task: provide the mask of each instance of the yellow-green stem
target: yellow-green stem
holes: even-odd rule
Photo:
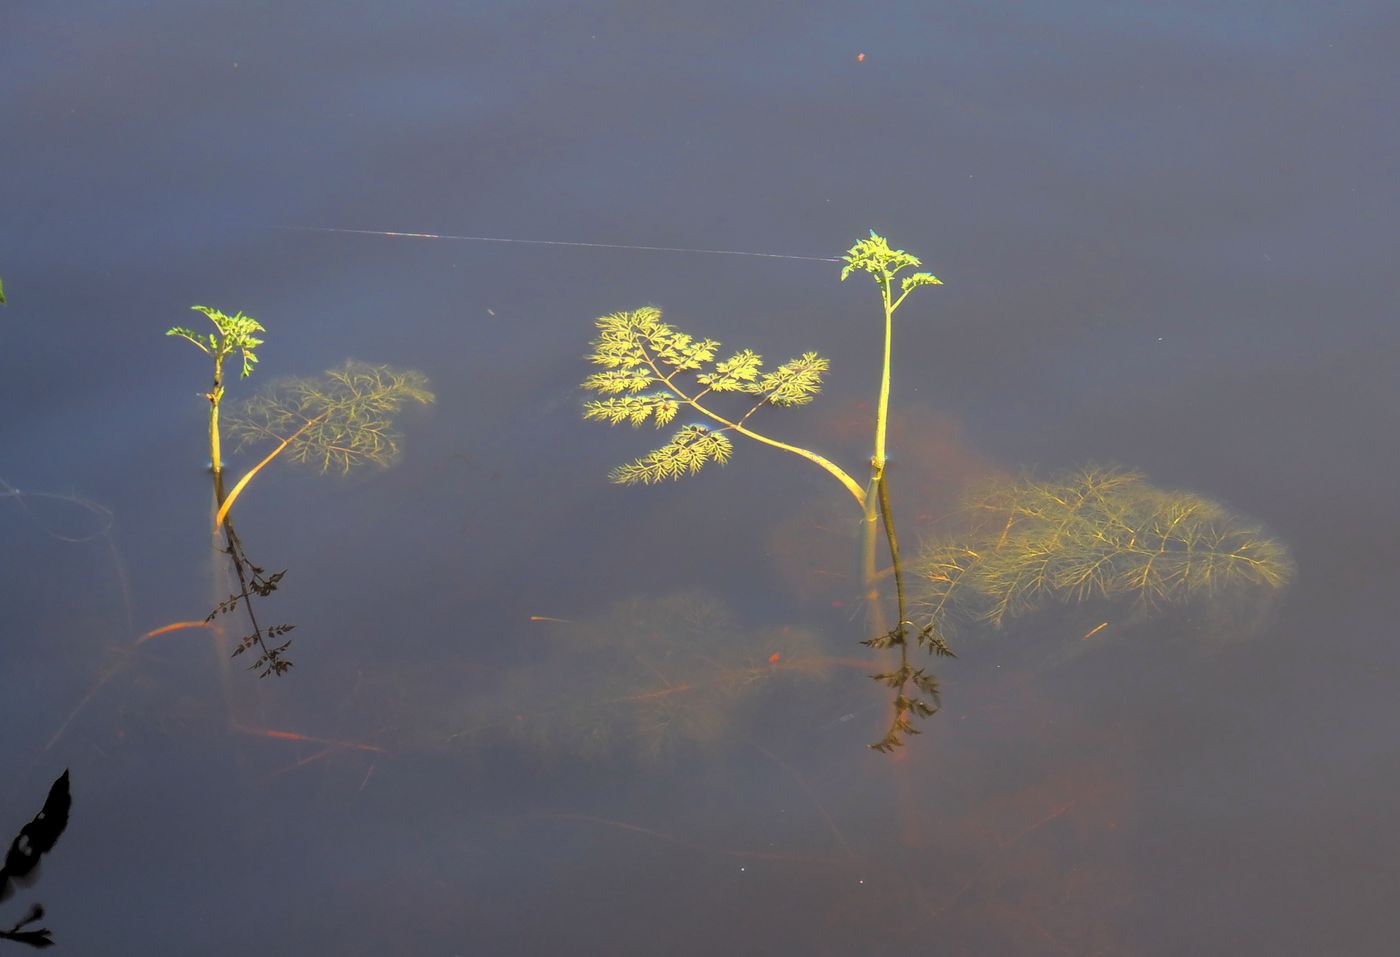
[[[790,452],[816,464],[837,479],[863,509],[867,506],[866,495],[852,477],[837,465],[819,454],[768,437],[744,427],[741,422],[732,421],[698,403],[699,396],[690,397],[673,382],[671,378],[663,374],[653,359],[647,357],[646,361],[660,380],[680,398],[696,410],[738,433],[762,443]]]
[[[219,405],[223,394],[222,379],[222,359],[216,356],[214,364],[214,376],[212,388],[207,397],[210,403],[210,420],[209,429],[211,468],[213,473],[218,477],[222,470],[220,433],[219,428]]]
[[[862,575],[870,610],[869,623],[872,635],[885,634],[887,622],[880,601],[877,568],[877,523],[880,517],[879,494],[883,485],[886,460],[887,418],[891,379],[892,330],[892,314],[898,303],[891,304],[889,285],[890,277],[887,273],[879,281],[884,312],[884,343],[880,392],[877,407],[875,443],[871,461],[871,476],[863,497]]]
[[[237,482],[222,501],[215,518],[215,529],[219,528],[223,524],[232,505],[242,491],[255,475],[309,428],[325,417],[325,413],[307,421],[304,425],[285,439]]]

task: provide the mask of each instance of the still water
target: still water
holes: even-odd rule
[[[73,813],[38,882],[3,903],[2,928],[38,901],[67,953],[466,954],[1387,954],[1397,933],[1396,588],[1400,559],[1393,268],[1400,16],[1390,4],[1233,3],[548,4],[8,3],[0,16],[0,280],[0,409],[1,828],[16,834],[68,767]],[[1049,480],[1089,465],[1141,472],[1154,487],[1208,499],[1291,554],[1292,582],[1258,602],[1205,592],[1188,603],[1051,599],[1002,623],[961,627],[950,658],[913,657],[940,677],[943,709],[891,756],[870,750],[890,720],[861,579],[860,508],[814,464],[736,434],[731,462],[646,488],[610,485],[608,472],[662,444],[673,430],[582,421],[594,318],[653,305],[682,330],[780,361],[815,350],[832,366],[811,404],[757,412],[749,425],[867,476],[883,346],[879,296],[864,274],[840,284],[837,257],[874,227],[945,282],[915,293],[896,316],[888,484],[906,558],[948,537],[968,491],[1017,476]],[[228,367],[228,411],[269,383],[362,362],[422,373],[436,400],[397,411],[393,466],[322,475],[280,456],[247,485],[232,513],[246,558],[282,580],[255,605],[261,628],[292,623],[289,673],[260,679],[229,653],[247,631],[243,606],[204,624],[238,579],[211,525],[206,357],[165,329],[213,330],[191,304],[253,315],[266,329],[251,379]],[[224,440],[229,485],[272,449]],[[532,240],[539,244],[381,236],[335,229]]]

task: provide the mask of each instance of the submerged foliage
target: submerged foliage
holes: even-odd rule
[[[739,627],[722,602],[700,591],[686,590],[659,597],[620,602],[596,620],[583,622],[551,621],[538,623],[548,633],[536,639],[547,644],[530,663],[513,670],[496,686],[494,700],[477,699],[474,725],[452,735],[457,742],[499,743],[543,757],[650,761],[718,745],[777,683],[825,678],[831,665],[811,633],[790,627],[751,631]]]
[[[344,474],[361,465],[389,466],[398,455],[400,437],[395,428],[393,417],[407,403],[431,404],[435,398],[423,373],[350,361],[318,378],[288,378],[275,381],[231,412],[227,418],[228,432],[239,440],[239,450],[266,439],[286,443],[285,453],[291,461],[312,466],[325,473],[333,470]]]
[[[1290,581],[1294,569],[1286,547],[1219,504],[1191,493],[1155,488],[1138,473],[1097,468],[1089,468],[1048,482],[1029,478],[993,483],[975,492],[965,505],[970,527],[965,536],[932,543],[917,562],[917,573],[923,584],[920,604],[929,620],[924,643],[934,650],[944,646],[957,621],[1000,625],[1008,619],[1032,611],[1049,598],[1067,602],[1126,598],[1148,607],[1237,592],[1278,590]]]
[[[279,443],[234,485],[219,507],[214,524],[222,524],[234,502],[259,471],[284,452],[289,452],[293,461],[317,467],[323,474],[334,469],[344,474],[361,465],[389,466],[397,457],[400,443],[392,417],[407,403],[431,404],[435,399],[422,373],[349,361],[343,368],[326,372],[321,379],[291,378],[277,381],[247,401],[231,416],[230,429],[240,440],[239,449],[266,438]]]

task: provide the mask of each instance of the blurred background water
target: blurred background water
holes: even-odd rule
[[[73,770],[74,818],[38,883],[3,912],[41,898],[59,943],[74,953],[897,953],[921,946],[949,954],[1388,953],[1396,921],[1395,574],[1399,563],[1393,255],[1399,14],[1391,4],[1231,3],[648,4],[9,3],[0,15],[0,275],[6,283],[0,375],[0,701],[0,827],[19,829],[63,767]],[[1104,610],[1062,606],[968,638],[939,671],[945,707],[896,759],[866,750],[886,721],[883,692],[852,666],[696,711],[693,740],[654,750],[588,735],[589,706],[633,694],[598,641],[633,633],[734,662],[794,643],[831,659],[865,660],[854,512],[840,488],[809,464],[750,442],[694,479],[641,490],[608,485],[607,470],[651,449],[655,436],[580,421],[578,387],[595,316],[653,303],[682,329],[779,360],[812,349],[833,360],[822,397],[761,424],[861,471],[879,373],[878,299],[868,280],[839,283],[836,263],[728,255],[384,237],[308,230],[308,226],[835,257],[874,227],[946,281],[913,297],[897,317],[891,481],[908,552],[933,535],[965,485],[987,476],[1111,463],[1228,504],[1291,547],[1298,575],[1270,615],[1248,620],[1199,608],[1119,622],[1082,647]],[[238,529],[255,562],[289,572],[264,614],[297,625],[289,676],[257,680],[203,628],[139,636],[208,613],[228,578],[209,536],[204,357],[162,331],[199,322],[191,303],[250,313],[269,329],[254,380],[229,383],[229,403],[265,381],[364,360],[423,370],[438,396],[431,411],[405,415],[398,467],[337,482],[276,463],[239,500]]]

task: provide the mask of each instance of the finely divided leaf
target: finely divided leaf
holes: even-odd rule
[[[653,484],[669,478],[675,480],[686,474],[696,474],[710,459],[725,465],[732,454],[732,443],[727,436],[701,425],[687,425],[675,434],[667,444],[642,458],[613,470],[611,478],[615,484]]]
[[[868,272],[878,278],[888,279],[904,268],[920,266],[921,262],[918,258],[902,250],[891,250],[886,239],[871,230],[869,239],[859,241],[847,252],[843,259],[846,263],[842,270],[841,277],[843,281],[854,271],[861,270]]]
[[[715,392],[734,391],[754,393],[761,391],[757,381],[763,358],[751,350],[745,349],[731,357],[716,364],[714,373],[707,373],[697,376],[697,381]]]
[[[698,341],[688,334],[670,331],[670,336],[652,335],[650,342],[659,360],[681,371],[693,371],[702,368],[703,364],[713,360],[719,345],[718,341],[707,339]]]
[[[784,364],[774,371],[764,375],[756,392],[767,395],[767,401],[777,405],[787,406],[800,405],[809,402],[821,389],[821,374],[829,370],[829,361],[814,352],[809,352]]]
[[[630,367],[610,369],[588,376],[582,384],[583,388],[606,394],[635,393],[647,388],[659,380],[643,370]]]
[[[654,414],[657,427],[661,427],[669,423],[677,414],[680,405],[674,398],[664,393],[654,393],[645,395],[620,397],[585,402],[584,419],[589,420],[607,421],[612,426],[628,420],[634,427],[639,426]]]
[[[399,454],[399,438],[393,418],[407,403],[430,404],[436,400],[423,373],[348,361],[344,367],[326,372],[321,379],[296,378],[277,381],[247,401],[228,418],[229,431],[240,440],[240,448],[260,440],[289,441],[287,453],[293,461],[313,465],[324,473],[333,469],[344,474],[360,464],[390,465]]]
[[[943,284],[942,282],[930,273],[920,272],[903,278],[901,281],[902,292],[908,292],[910,289],[922,286]]]

